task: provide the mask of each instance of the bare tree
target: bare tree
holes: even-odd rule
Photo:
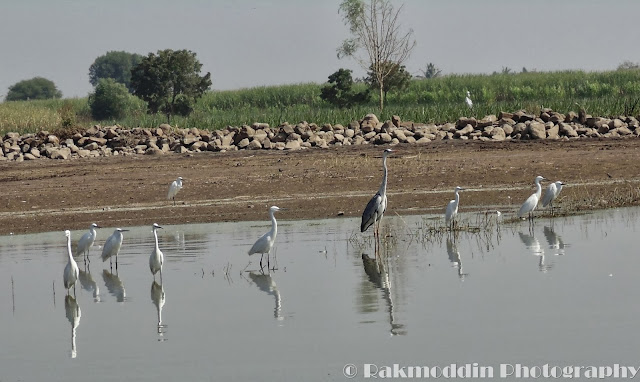
[[[343,19],[345,23],[349,27],[352,36],[344,41],[341,47],[337,49],[338,58],[347,57],[354,57],[364,70],[371,70],[379,87],[380,97],[380,111],[384,109],[384,97],[385,81],[393,72],[394,68],[400,67],[408,58],[416,43],[412,38],[413,30],[402,32],[399,17],[403,5],[396,10],[389,0],[370,0],[366,2],[362,0],[343,0],[338,10],[344,14]]]

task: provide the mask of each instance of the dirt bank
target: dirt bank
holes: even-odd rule
[[[19,162],[0,162],[0,179],[3,189],[0,199],[0,235],[70,229],[86,229],[92,221],[106,227],[144,225],[153,223],[168,224],[250,220],[267,220],[267,206],[275,204],[290,210],[279,214],[281,219],[310,219],[360,215],[367,202],[377,189],[381,179],[381,154],[383,146],[364,145],[293,151],[266,150],[144,156],[84,158],[75,160],[39,160]],[[536,175],[566,182],[559,205],[611,206],[638,202],[640,179],[640,139],[593,139],[562,141],[512,141],[508,142],[440,141],[425,145],[397,145],[389,159],[388,214],[414,214],[443,211],[456,185],[468,188],[461,196],[461,210],[498,208],[504,211],[513,211],[533,191],[533,180]],[[185,179],[184,187],[177,197],[178,205],[174,206],[166,200],[168,186],[178,175]]]

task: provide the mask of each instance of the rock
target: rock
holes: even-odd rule
[[[237,147],[242,149],[246,148],[249,144],[250,142],[249,138],[245,138],[236,143],[236,145]]]
[[[547,138],[550,139],[559,139],[559,127],[558,125],[553,123],[554,122],[549,122],[547,123],[551,125],[546,129]]]
[[[504,129],[500,127],[494,127],[490,132],[489,134],[491,139],[497,141],[502,141],[506,139],[506,133]]]
[[[531,122],[528,127],[527,132],[532,139],[546,139],[546,131],[545,126],[543,123],[537,122]]]
[[[509,124],[504,124],[500,126],[503,130],[506,136],[511,136],[514,130],[513,125]]]
[[[497,117],[494,115],[487,115],[479,121],[477,121],[477,123],[476,127],[479,128],[490,126],[497,122]]]
[[[208,143],[203,141],[195,141],[190,147],[191,150],[203,151],[207,151],[208,147]]]
[[[70,149],[66,148],[53,148],[50,152],[50,156],[48,156],[52,159],[67,159],[70,157],[71,153]]]
[[[393,139],[389,133],[381,133],[377,135],[375,140],[376,142],[376,144],[385,144],[390,143],[394,140]]]
[[[609,128],[612,129],[617,129],[625,126],[625,123],[621,120],[618,118],[613,118],[609,123]]]
[[[457,138],[468,135],[474,131],[474,127],[470,124],[467,124],[466,126],[459,130],[458,130],[454,133],[454,137]]]
[[[254,139],[250,141],[249,146],[248,144],[247,149],[254,150],[262,149],[263,146],[262,145],[260,141],[254,138]]]
[[[395,115],[393,115],[391,120],[394,126],[399,127],[400,127],[401,120],[399,116]]]
[[[528,114],[525,111],[521,110],[515,113],[514,112],[512,119],[517,122],[525,122],[534,120],[536,118],[532,115]]]
[[[145,150],[145,155],[163,155],[164,153],[162,150],[156,147],[150,147]]]
[[[23,154],[24,161],[25,160],[33,160],[38,159],[35,156],[30,153],[27,153]]]
[[[301,142],[297,140],[287,141],[284,147],[284,149],[289,150],[298,150],[301,148],[300,143]]]
[[[576,131],[573,127],[573,126],[567,123],[560,123],[558,124],[559,130],[559,135],[569,137],[578,137],[578,133]]]
[[[612,130],[610,130],[610,132],[614,132],[615,131],[618,135],[623,136],[630,135],[634,133],[628,128],[623,126],[622,127],[616,128]]]
[[[472,117],[473,118],[460,117],[456,123],[455,125],[458,129],[462,129],[469,125],[473,128],[472,129],[476,127],[477,125],[477,121],[476,119]]]
[[[376,115],[371,113],[365,116],[360,123],[360,125],[361,125],[366,122],[367,122],[373,125],[373,126],[377,126],[379,123],[379,121]]]
[[[399,140],[399,142],[406,143],[407,141],[407,137],[405,133],[401,130],[397,129],[399,130],[397,130],[393,132],[393,136]]]
[[[57,136],[53,135],[49,135],[48,134],[46,143],[50,143],[56,146],[59,145],[59,139]]]
[[[423,138],[419,138],[416,142],[416,144],[425,144],[431,142],[431,139],[430,139],[426,137],[421,137]]]

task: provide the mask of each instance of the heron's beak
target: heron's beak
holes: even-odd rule
[[[122,232],[127,232],[130,230],[128,229],[121,229]]]

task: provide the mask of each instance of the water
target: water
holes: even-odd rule
[[[67,259],[64,232],[0,237],[0,378],[3,382],[22,380],[84,381],[219,380],[345,380],[343,366],[353,363],[363,377],[363,364],[442,367],[472,363],[493,367],[497,377],[500,364],[568,366],[636,365],[640,342],[636,324],[640,316],[637,239],[639,209],[620,209],[573,217],[539,220],[531,233],[526,223],[505,226],[489,234],[462,233],[453,241],[444,236],[426,241],[422,228],[430,222],[423,217],[385,217],[384,227],[394,235],[382,250],[382,268],[375,262],[370,233],[358,234],[359,219],[281,222],[272,265],[278,269],[265,275],[257,271],[259,258],[245,255],[252,242],[270,227],[268,222],[166,226],[158,235],[165,258],[163,287],[154,283],[147,264],[154,243],[150,227],[134,227],[126,233],[116,276],[99,258],[99,248],[92,248],[90,273],[83,273],[76,288],[77,300],[66,299],[61,277]],[[96,244],[101,245],[113,229],[99,229]],[[74,243],[84,232],[72,232]]]

